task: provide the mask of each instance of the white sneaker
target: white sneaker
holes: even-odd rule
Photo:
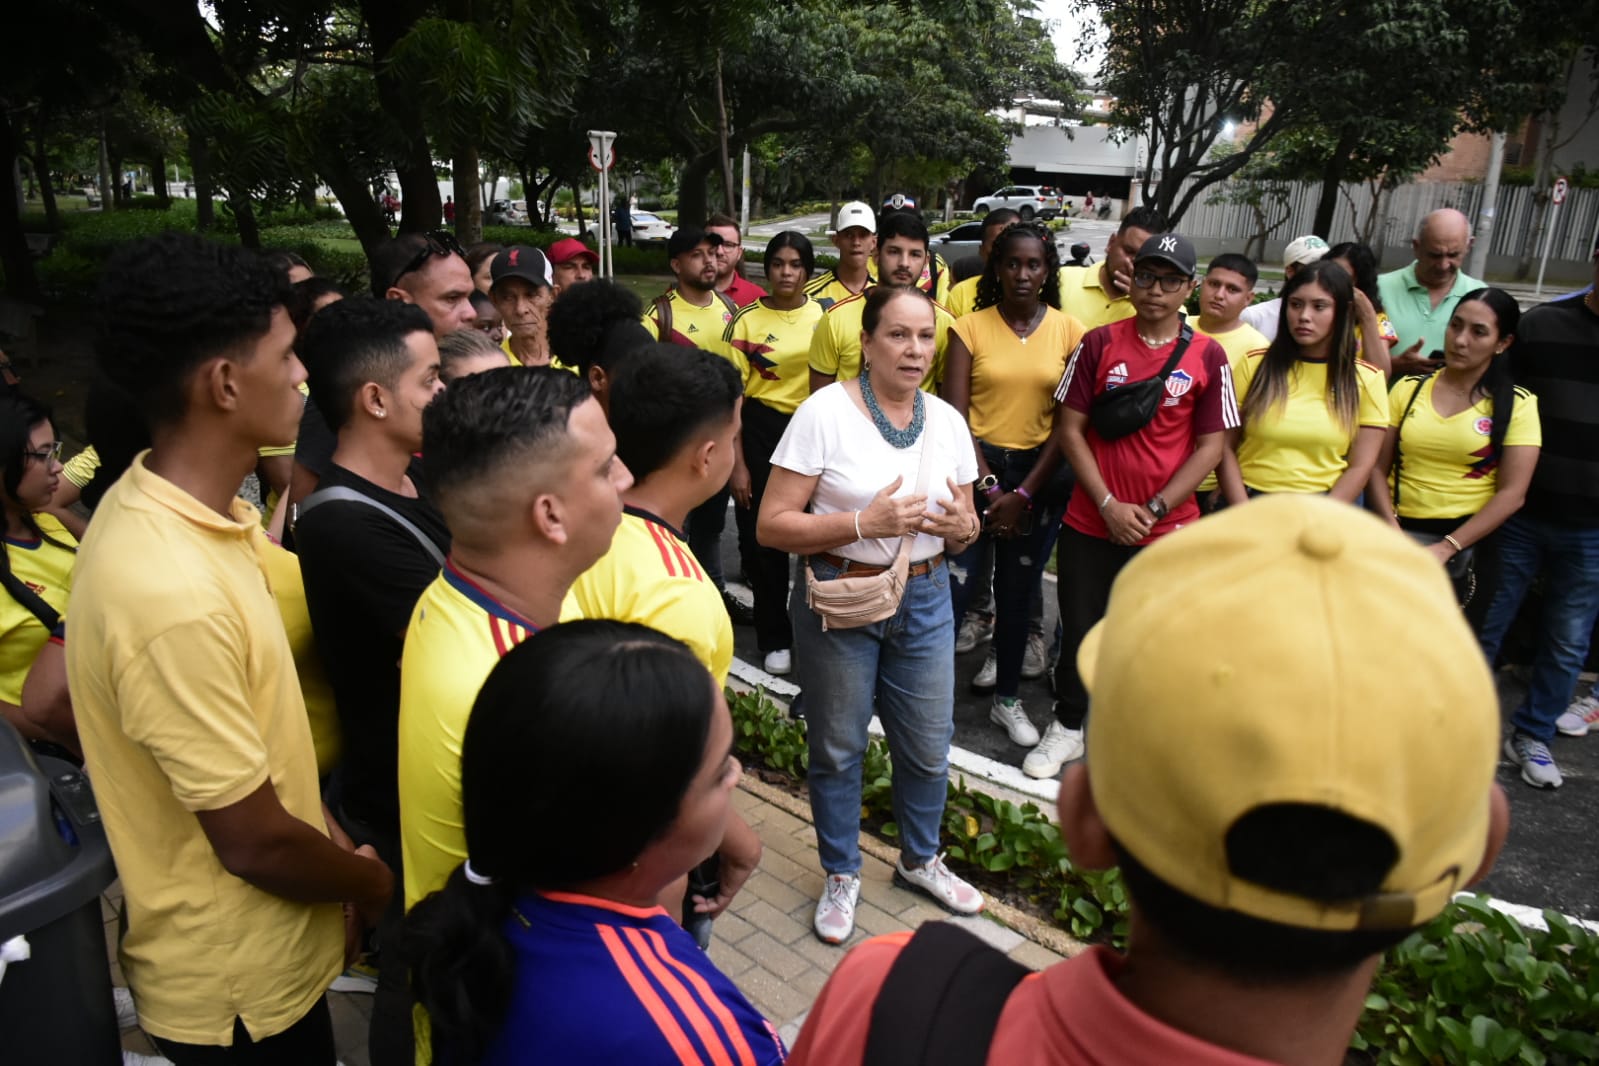
[[[1004,729],[1013,743],[1029,747],[1039,743],[1039,734],[1027,715],[1019,698],[1006,699],[996,696],[992,702],[989,718],[992,723]]]
[[[1519,766],[1523,780],[1534,788],[1557,789],[1563,784],[1563,777],[1545,743],[1529,735],[1518,731],[1511,734],[1504,743],[1504,752],[1508,758]]]
[[[1027,641],[1020,673],[1021,679],[1034,680],[1042,677],[1048,668],[1046,647],[1043,635],[1030,633]]]
[[[763,664],[766,673],[778,676],[788,675],[792,669],[792,653],[790,649],[781,649],[766,653]]]
[[[119,986],[113,986],[112,991],[119,1029],[125,1031],[139,1028],[139,1020],[133,998],[129,989]]]
[[[1025,758],[1022,765],[1023,772],[1036,779],[1049,779],[1057,777],[1066,763],[1082,757],[1084,750],[1084,731],[1068,729],[1055,720],[1048,725],[1041,741]]]
[[[149,1055],[129,1050],[122,1050],[122,1066],[173,1066],[170,1060],[160,1055]]]
[[[1582,737],[1587,735],[1593,727],[1599,726],[1599,697],[1588,695],[1572,702],[1564,712],[1558,717],[1555,724],[1558,732],[1564,735],[1575,737]]]
[[[955,647],[956,654],[963,654],[974,650],[978,645],[991,639],[993,634],[993,621],[980,615],[968,613],[963,619],[958,632]]]
[[[974,676],[969,686],[974,692],[983,693],[992,691],[997,686],[997,659],[991,649],[978,673]]]
[[[856,905],[860,895],[860,879],[858,875],[835,874],[827,876],[823,894],[817,904],[813,920],[813,928],[819,938],[826,943],[839,944],[848,939],[854,930]]]
[[[901,859],[896,859],[895,880],[898,884],[927,894],[947,909],[957,914],[968,915],[979,913],[984,908],[984,899],[977,889],[948,870],[939,854],[923,866],[908,870]]]

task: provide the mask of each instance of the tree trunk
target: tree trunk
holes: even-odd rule
[[[33,130],[34,136],[33,151],[30,159],[32,169],[38,178],[40,196],[48,227],[53,233],[61,230],[59,211],[44,140],[43,124],[37,121]]]
[[[457,239],[465,247],[482,241],[484,204],[481,186],[479,182],[479,150],[474,144],[458,143],[453,152],[453,164],[455,200],[455,226]]]
[[[518,176],[524,190],[524,198],[528,206],[529,222],[535,224],[545,222],[538,197],[538,190],[532,182],[530,176],[530,172],[525,162],[518,162]]]
[[[187,129],[189,152],[197,215],[197,229],[204,234],[215,226],[214,189],[211,169],[209,144],[204,134],[198,131],[192,124]]]
[[[1513,276],[1516,281],[1523,281],[1530,275],[1533,264],[1541,252],[1549,211],[1549,190],[1553,173],[1554,148],[1559,135],[1559,112],[1550,111],[1541,116],[1538,149],[1539,156],[1536,167],[1533,187],[1535,208],[1534,223],[1530,228]]]
[[[357,174],[350,165],[341,161],[340,166],[325,168],[320,175],[343,207],[347,219],[368,258],[391,236],[380,207],[372,196],[367,177],[363,174]]]
[[[724,212],[731,217],[737,217],[734,199],[734,181],[729,138],[730,131],[725,97],[722,68],[722,54],[719,49],[716,55],[715,78],[717,97],[720,162],[722,176]]]
[[[168,209],[171,205],[170,191],[168,186],[166,170],[166,158],[163,150],[156,153],[151,164],[156,176],[154,187],[157,199],[162,209]]]
[[[244,247],[257,250],[261,248],[259,226],[253,210],[253,205],[247,193],[243,190],[231,187],[228,191],[229,204],[234,215],[240,243]]]
[[[401,189],[401,217],[398,229],[400,233],[423,232],[438,228],[442,217],[442,204],[416,86],[404,81],[387,60],[394,47],[424,13],[422,5],[381,0],[364,0],[358,5],[365,18],[372,44],[376,89],[383,111],[403,133],[403,149],[394,161]]]
[[[17,205],[20,192],[16,167],[9,163],[21,154],[22,146],[8,114],[0,108],[0,158],[8,161],[3,170],[0,211],[0,264],[4,267],[8,291],[15,297],[22,299],[36,298],[39,294],[39,288]]]
[[[112,175],[103,117],[99,134],[98,159],[98,175],[101,209],[107,212],[115,209],[112,182]]]
[[[580,236],[587,234],[588,228],[583,206],[583,194],[581,183],[573,183],[573,197],[575,214]]]
[[[708,216],[707,203],[706,177],[719,162],[719,152],[714,150],[689,160],[681,173],[679,182],[678,217],[680,225],[699,225]]]
[[[1311,231],[1325,240],[1330,240],[1333,218],[1336,209],[1339,188],[1348,163],[1349,156],[1359,142],[1357,130],[1353,127],[1344,127],[1323,174],[1320,197]]]

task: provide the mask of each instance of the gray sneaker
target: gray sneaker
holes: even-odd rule
[[[991,640],[993,633],[993,620],[982,615],[967,613],[961,623],[955,645],[955,654],[963,654],[974,650],[978,645]]]
[[[1594,728],[1599,727],[1599,698],[1589,695],[1573,701],[1568,707],[1556,720],[1556,728],[1559,733],[1573,737],[1584,737]]]
[[[1027,641],[1020,673],[1021,679],[1034,680],[1042,677],[1048,668],[1046,647],[1043,635],[1030,633]]]
[[[1534,788],[1557,789],[1563,784],[1563,776],[1544,742],[1517,730],[1505,741],[1504,750],[1507,757],[1519,766],[1523,780]]]

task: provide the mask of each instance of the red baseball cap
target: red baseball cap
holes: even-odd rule
[[[599,258],[597,254],[576,238],[567,237],[553,243],[546,252],[547,257],[552,264],[563,264],[577,258],[587,258],[591,264],[598,264]]]

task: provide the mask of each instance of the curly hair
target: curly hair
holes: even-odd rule
[[[106,264],[97,291],[98,328],[94,348],[100,368],[111,380],[132,395],[151,424],[173,423],[185,414],[185,381],[199,365],[269,332],[274,312],[288,303],[292,290],[285,274],[255,252],[188,234],[169,233],[129,243],[112,254]]]
[[[632,291],[612,280],[598,279],[567,289],[549,310],[547,321],[547,337],[552,355],[566,365],[576,367],[586,374],[591,364],[612,367],[612,357],[652,342],[654,338],[640,324],[644,309],[639,299]],[[638,327],[635,332],[624,328],[628,323]]]
[[[1052,234],[1045,227],[1032,223],[1018,222],[1009,226],[997,236],[978,282],[974,309],[979,310],[999,304],[1003,298],[1003,288],[998,277],[999,265],[1016,241],[1030,239],[1038,240],[1044,249],[1045,276],[1038,294],[1040,300],[1057,310],[1061,308],[1059,253]]]

